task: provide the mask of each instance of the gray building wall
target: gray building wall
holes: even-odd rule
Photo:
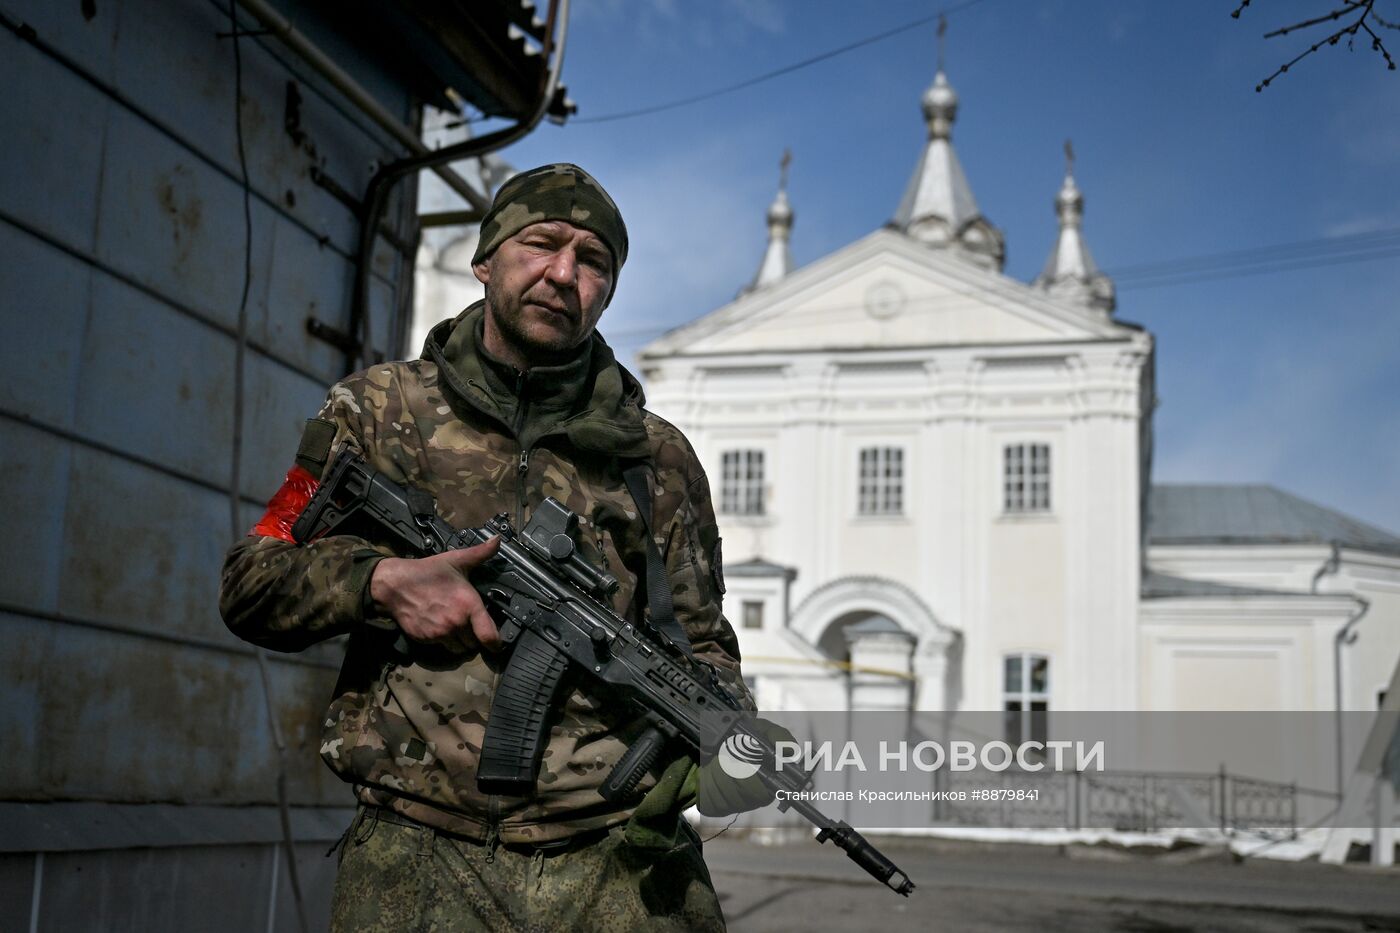
[[[0,503],[0,749],[0,915],[28,930],[296,929],[277,842],[276,757],[255,655],[225,630],[216,610],[219,568],[229,541],[235,338],[244,266],[243,191],[236,136],[234,56],[227,4],[208,0],[15,0],[0,11],[0,284]],[[359,222],[352,204],[312,176],[326,177],[358,198],[378,161],[400,153],[379,130],[270,36],[242,38],[243,129],[252,194],[252,249],[239,531],[250,529],[290,464],[302,427],[345,368],[342,353],[305,333],[307,315],[346,327]],[[289,748],[289,792],[313,921],[322,927],[334,860],[320,857],[349,819],[350,791],[318,762],[319,721],[339,664],[338,643],[270,660],[273,705]],[[417,104],[387,68],[361,54],[323,18],[330,5],[278,0],[278,8],[405,123],[416,124]],[[372,296],[373,344],[385,349],[390,308],[409,297],[412,260],[381,239]],[[411,242],[414,186],[401,185],[386,217]]]

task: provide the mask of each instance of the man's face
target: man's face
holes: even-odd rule
[[[607,302],[614,276],[612,255],[602,240],[593,233],[567,222],[553,220],[532,224],[501,243],[491,256],[474,266],[475,275],[486,287],[485,339],[488,351],[522,369],[553,363],[567,357],[590,336]]]

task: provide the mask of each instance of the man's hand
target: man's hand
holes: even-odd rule
[[[496,553],[501,539],[494,537],[484,543],[419,559],[386,558],[376,564],[369,583],[370,597],[384,608],[407,637],[416,641],[438,644],[454,652],[475,654],[482,648],[495,651],[501,644],[498,630],[477,590],[468,582],[467,574]]]
[[[725,753],[721,752],[702,764],[698,769],[696,804],[701,814],[708,817],[719,817],[737,814],[765,807],[774,800],[774,794],[755,772],[743,777],[736,777],[726,770],[726,763],[721,760]],[[781,725],[762,718],[754,718],[748,725],[751,730],[772,745],[780,741],[790,742],[795,740],[793,734]]]

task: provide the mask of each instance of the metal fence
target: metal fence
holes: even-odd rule
[[[937,791],[963,792],[953,800],[934,802],[934,821],[944,825],[1088,829],[1148,832],[1174,828],[1215,828],[1226,832],[1260,829],[1296,831],[1301,822],[1306,823],[1314,810],[1336,805],[1331,795],[1284,783],[1231,774],[1223,769],[1216,773],[1103,771],[1099,772],[938,772],[934,778]]]

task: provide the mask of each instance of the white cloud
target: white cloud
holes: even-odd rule
[[[744,22],[765,32],[776,35],[786,32],[786,17],[781,6],[773,0],[727,0],[724,7]]]
[[[1329,224],[1324,227],[1324,236],[1329,237],[1351,236],[1393,229],[1400,227],[1400,206],[1393,210],[1370,213],[1346,218]]]

